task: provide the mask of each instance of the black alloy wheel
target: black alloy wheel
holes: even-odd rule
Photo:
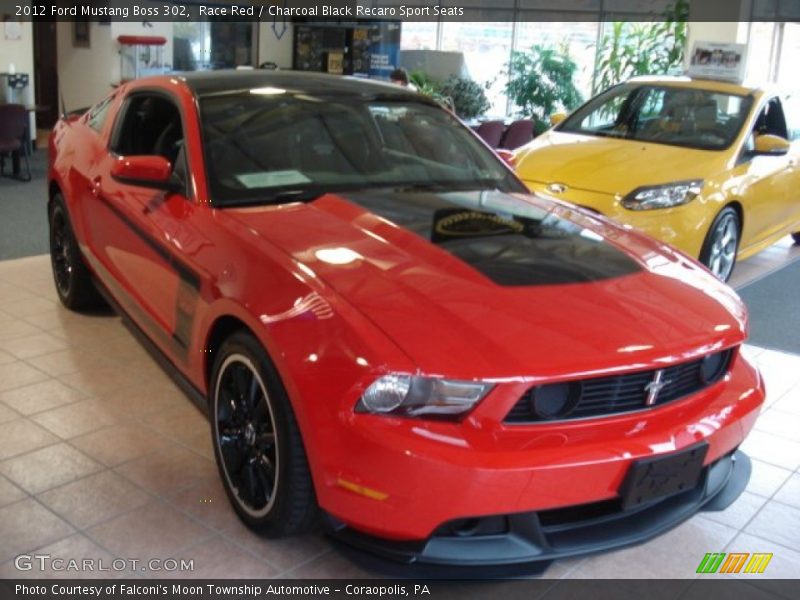
[[[52,266],[56,287],[60,297],[65,297],[69,295],[72,279],[73,267],[72,254],[69,241],[66,220],[62,210],[56,208],[51,220],[51,228],[50,245]]]
[[[49,239],[51,263],[56,290],[60,300],[67,308],[78,311],[96,308],[103,304],[102,298],[95,287],[91,274],[85,263],[73,231],[63,198],[60,194],[56,194],[49,206]]]
[[[255,518],[263,517],[271,509],[279,489],[278,471],[280,464],[280,454],[277,446],[273,413],[264,384],[249,358],[240,354],[230,354],[221,366],[215,393],[217,400],[215,414],[216,435],[220,450],[224,475],[232,488],[242,509]]]
[[[227,495],[238,515],[246,525],[268,536],[277,537],[305,532],[314,525],[317,514],[316,498],[302,438],[287,394],[274,366],[258,341],[249,333],[242,331],[231,335],[221,346],[215,356],[209,388],[212,437],[216,461]]]

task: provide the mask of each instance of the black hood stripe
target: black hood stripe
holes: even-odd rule
[[[632,258],[606,241],[597,233],[507,194],[491,191],[438,193],[391,191],[367,191],[345,194],[346,199],[366,210],[413,232],[440,247],[477,270],[497,284],[505,286],[529,286],[590,282],[614,278],[637,272],[641,269]]]

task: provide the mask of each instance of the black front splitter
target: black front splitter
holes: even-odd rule
[[[508,525],[505,533],[485,535],[434,535],[426,540],[407,542],[395,542],[360,533],[330,517],[326,519],[328,534],[350,559],[369,570],[393,577],[431,579],[482,579],[527,577],[541,575],[553,560],[608,551],[646,542],[677,526],[698,512],[723,510],[732,504],[745,489],[751,474],[751,460],[739,450],[712,463],[705,469],[698,485],[694,488],[631,510],[600,511],[583,519],[571,519],[561,522],[545,517],[545,513],[529,512],[506,515]]]

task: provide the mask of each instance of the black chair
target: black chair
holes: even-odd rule
[[[526,144],[534,139],[534,121],[530,119],[522,119],[513,122],[507,127],[499,145],[500,148],[514,150]]]
[[[493,148],[498,148],[506,128],[504,121],[500,120],[490,120],[482,123],[475,129],[476,133],[490,146]]]
[[[30,145],[27,139],[29,118],[27,109],[23,105],[13,104],[0,105],[0,176],[5,176],[5,156],[10,155],[12,162],[12,175],[23,181],[31,181],[31,173],[28,153]],[[23,177],[20,173],[19,164],[20,156],[24,159],[27,175]]]

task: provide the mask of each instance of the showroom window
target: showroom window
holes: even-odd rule
[[[402,23],[401,44],[401,50],[436,50],[438,46],[439,23],[435,22],[427,22],[407,21]]]
[[[490,114],[505,114],[507,110],[507,98],[505,91],[507,76],[504,71],[509,60],[512,44],[513,22],[448,22],[443,24],[441,50],[463,52],[466,70],[471,77],[482,84],[488,84],[487,97],[491,104]]]
[[[528,51],[535,43],[550,46],[565,45],[571,58],[577,63],[576,85],[586,99],[591,95],[595,62],[595,47],[599,36],[600,24],[597,20],[597,15],[586,14],[575,18],[586,20],[566,21],[528,21],[518,23],[514,48],[518,51]]]
[[[672,0],[650,0],[632,8],[638,12],[616,13],[608,12],[620,7],[618,3],[598,0],[583,0],[578,11],[565,9],[563,3],[558,0],[463,0],[457,4],[464,7],[471,21],[403,22],[400,46],[402,50],[433,50],[463,52],[466,74],[482,83],[491,83],[487,95],[492,105],[486,117],[511,116],[515,111],[505,93],[508,66],[512,50],[527,51],[535,44],[554,46],[566,45],[569,53],[578,66],[576,85],[585,98],[591,97],[596,58],[596,49],[606,21],[622,20],[647,23],[668,8]],[[400,2],[385,0],[376,5],[396,5]],[[442,5],[456,5],[453,0],[443,0]],[[631,5],[626,4],[625,9],[631,10]]]
[[[800,16],[800,5],[794,0],[759,0],[753,2],[751,8],[751,18],[749,23],[747,80],[756,86],[768,83],[775,83],[788,88],[796,88],[796,66],[790,61],[800,53],[800,25],[797,21]]]
[[[800,23],[794,22],[780,23],[782,40],[780,52],[781,59],[778,65],[776,81],[783,86],[787,86],[796,87],[797,73],[797,66],[791,63],[790,58],[800,56]],[[785,61],[782,57],[786,57]]]
[[[754,22],[750,24],[746,76],[747,81],[757,84],[766,83],[774,80],[774,71],[773,67],[776,56],[775,42],[776,38],[776,24],[768,22]]]
[[[797,56],[800,51],[800,24],[791,22],[751,22],[749,26],[749,35],[746,79],[754,85],[762,85],[768,83],[777,83],[782,86],[791,88],[796,87],[796,68],[791,62],[791,57]]]

